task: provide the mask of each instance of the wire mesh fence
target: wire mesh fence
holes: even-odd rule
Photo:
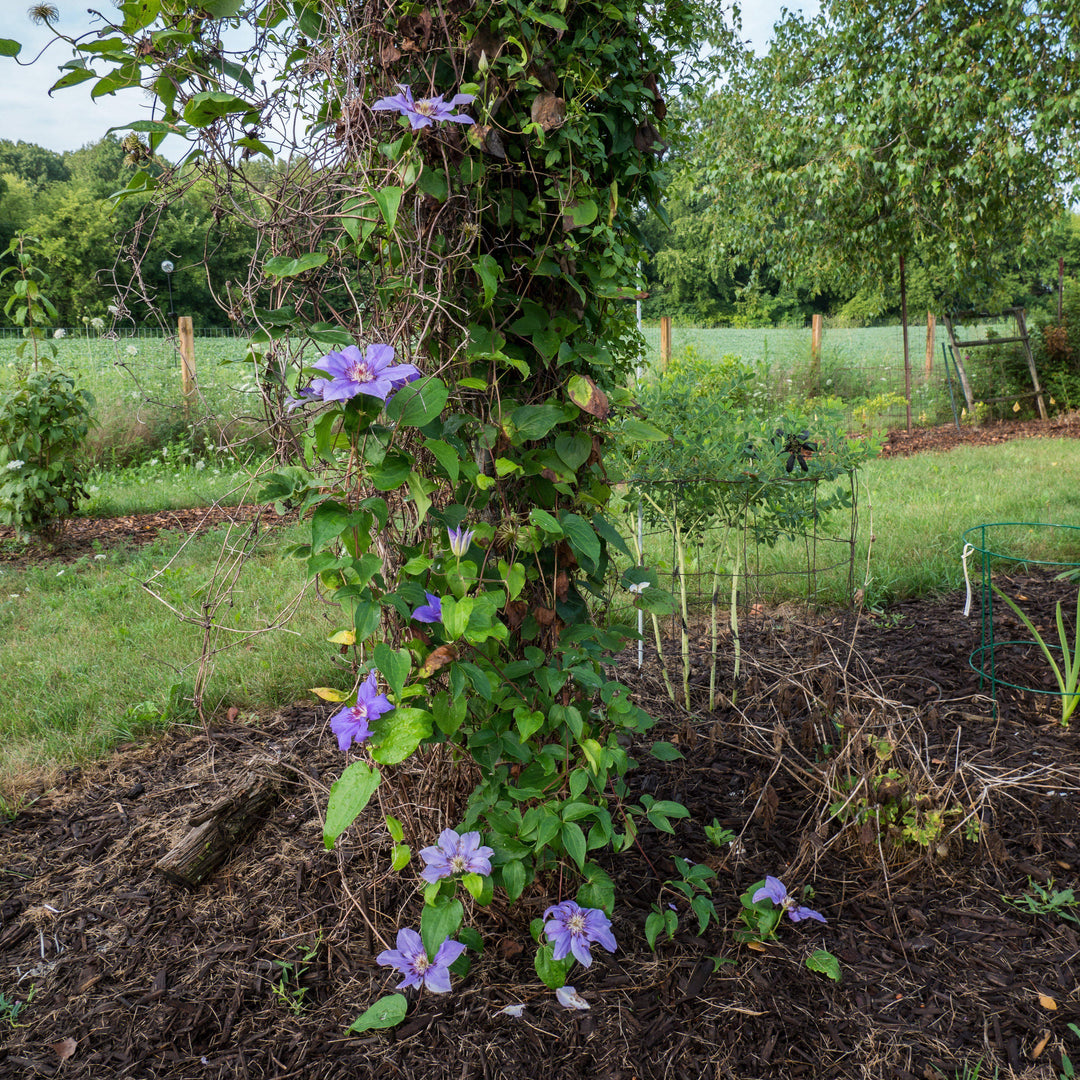
[[[99,425],[111,426],[124,416],[143,426],[209,417],[220,426],[259,411],[260,397],[255,366],[244,363],[247,339],[227,330],[201,330],[194,340],[195,393],[185,395],[178,338],[145,328],[113,331],[75,328],[56,330],[38,346],[41,353],[51,358],[55,348],[55,362],[95,398],[94,416]],[[12,384],[20,368],[29,362],[30,352],[19,359],[15,351],[25,339],[20,329],[0,328],[0,390]]]

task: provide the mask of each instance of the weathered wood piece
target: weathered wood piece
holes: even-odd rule
[[[238,845],[265,820],[270,809],[280,796],[282,787],[293,771],[281,763],[265,762],[250,770],[224,797],[192,814],[188,821],[193,827],[154,867],[171,883],[193,889],[197,888],[227,860]]]

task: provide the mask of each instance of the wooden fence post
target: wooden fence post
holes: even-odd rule
[[[181,376],[181,386],[187,410],[195,391],[195,361],[192,318],[188,316],[180,316],[178,320],[178,330]]]
[[[927,315],[926,348],[925,374],[928,379],[931,375],[935,350],[936,332],[936,316],[928,310]]]
[[[671,316],[661,316],[660,321],[660,348],[661,368],[666,370],[671,357]]]
[[[812,371],[816,374],[820,372],[820,365],[823,330],[823,316],[815,313],[812,318],[811,363]]]

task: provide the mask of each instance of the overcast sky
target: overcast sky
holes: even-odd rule
[[[0,56],[0,138],[34,143],[56,151],[74,150],[103,137],[110,127],[149,117],[147,100],[139,90],[104,97],[92,102],[90,95],[91,81],[47,95],[49,88],[60,76],[57,68],[71,57],[70,49],[61,41],[50,46],[31,66],[18,66],[14,60]],[[818,8],[817,0],[789,0],[743,0],[743,36],[760,52],[766,46],[783,6],[813,14]],[[18,60],[28,64],[52,38],[48,31],[33,24],[26,15],[30,0],[0,0],[0,38],[15,39],[24,45]],[[55,0],[61,14],[56,26],[64,33],[76,38],[98,24],[87,14],[86,1]],[[167,143],[162,149],[166,156],[171,156]],[[108,9],[107,0],[98,6]]]

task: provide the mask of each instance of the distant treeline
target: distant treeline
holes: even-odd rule
[[[160,267],[165,259],[173,263],[172,286],[175,311],[192,316],[197,326],[230,326],[230,321],[214,297],[227,295],[228,283],[245,281],[255,248],[253,231],[227,216],[214,215],[197,179],[184,195],[144,222],[144,200],[133,196],[117,202],[109,196],[127,186],[135,171],[121,139],[110,135],[77,151],[57,153],[31,143],[0,140],[0,243],[5,249],[14,234],[22,232],[40,241],[35,261],[51,278],[45,292],[58,308],[58,326],[79,327],[86,318],[107,317],[109,306],[122,303],[137,324],[155,324],[169,312],[168,283]],[[152,228],[155,242],[137,276],[129,256],[135,229],[144,235]],[[272,167],[252,162],[251,170],[270,172]],[[171,168],[163,160],[152,168]]]

